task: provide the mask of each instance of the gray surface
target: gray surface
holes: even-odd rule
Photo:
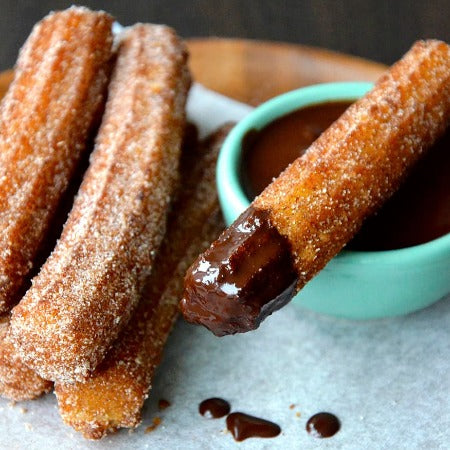
[[[130,435],[126,430],[101,442],[88,443],[60,422],[53,394],[42,400],[8,407],[6,401],[0,402],[0,444],[5,448],[53,448],[76,449],[92,448],[223,449],[237,447],[230,434],[224,433],[224,420],[207,420],[198,415],[197,408],[200,401],[211,396],[221,396],[230,401],[233,409],[251,413],[277,422],[283,429],[282,435],[273,439],[250,439],[238,445],[241,450],[266,448],[277,449],[295,448],[322,449],[399,449],[448,448],[450,421],[450,406],[449,401],[450,301],[446,300],[418,313],[406,317],[368,322],[354,322],[329,318],[289,305],[268,319],[256,332],[218,339],[202,328],[191,326],[179,321],[169,341],[164,360],[159,369],[151,396],[146,405],[143,425]],[[305,430],[306,419],[311,415],[322,410],[335,412],[342,421],[342,430],[331,439],[321,440],[310,437]],[[143,431],[154,416],[162,416],[163,424],[150,435]],[[157,400],[166,398],[173,404],[162,413],[157,410]],[[298,405],[294,410],[288,409],[291,403]],[[295,416],[296,410],[301,413],[300,419]],[[29,409],[26,413],[21,412],[22,407]]]

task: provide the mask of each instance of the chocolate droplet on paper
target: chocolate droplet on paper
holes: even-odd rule
[[[315,437],[320,438],[327,438],[332,436],[338,432],[341,425],[339,419],[333,414],[326,412],[321,412],[312,416],[308,421],[306,425],[306,429],[308,433]]]
[[[220,398],[210,398],[201,402],[199,406],[199,411],[201,415],[207,418],[214,419],[223,417],[230,413],[230,404],[226,401]]]
[[[226,420],[228,430],[231,432],[236,441],[242,441],[248,438],[256,437],[267,438],[275,437],[280,434],[281,428],[276,424],[267,420],[238,412],[236,412],[229,415]]]

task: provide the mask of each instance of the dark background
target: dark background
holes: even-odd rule
[[[390,64],[397,59],[419,38],[437,38],[450,42],[450,0],[305,0],[230,0],[226,1],[208,0],[121,0],[99,1],[85,0],[80,3],[95,9],[104,9],[110,12],[124,25],[139,21],[144,22],[165,23],[174,27],[183,37],[206,36],[221,36],[284,41],[324,47]],[[40,0],[0,0],[0,70],[13,66],[19,48],[35,23],[50,10],[62,9],[71,5],[72,1]]]

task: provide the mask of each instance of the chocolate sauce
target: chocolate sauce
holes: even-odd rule
[[[360,231],[346,247],[350,249],[368,251],[397,249],[424,243],[450,232],[450,129],[446,135],[429,150],[398,191],[383,207],[377,214],[367,220]],[[250,131],[243,141],[243,158],[241,164],[241,177],[247,196],[251,200],[257,195],[294,160],[301,155],[320,134],[349,107],[349,103],[327,103],[298,110],[275,121],[260,131]]]
[[[265,438],[277,437],[281,433],[281,428],[276,424],[272,422],[256,417],[239,412],[235,412],[228,415],[226,420],[227,428],[232,434],[236,441],[242,441],[248,438],[256,437]]]
[[[223,417],[229,414],[230,410],[230,405],[226,400],[219,398],[210,398],[201,402],[199,406],[199,413],[203,416],[209,419],[215,419]]]
[[[339,419],[333,414],[326,412],[321,412],[314,415],[308,420],[306,425],[306,429],[308,433],[315,437],[320,438],[327,438],[332,436],[338,432],[341,425]]]
[[[164,410],[168,408],[171,404],[168,400],[164,399],[160,399],[158,403],[158,409],[160,410]]]
[[[408,247],[424,243],[444,235],[450,232],[450,128],[445,135],[428,151],[424,157],[415,167],[398,191],[386,202],[378,213],[368,219],[353,240],[346,247],[353,250],[388,250]]]
[[[267,212],[250,207],[218,238],[206,252],[200,255],[188,271],[185,278],[185,293],[179,305],[187,321],[204,325],[218,336],[248,331],[257,328],[262,320],[274,311],[285,305],[294,295],[297,276],[294,267],[289,244],[271,223]]]

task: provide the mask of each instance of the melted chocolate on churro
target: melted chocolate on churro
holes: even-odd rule
[[[338,432],[341,425],[339,419],[333,414],[326,412],[322,412],[314,415],[308,420],[306,425],[306,429],[308,433],[315,437],[320,438],[327,438],[332,436]]]
[[[242,441],[248,438],[256,437],[269,438],[278,436],[281,432],[281,428],[275,423],[256,417],[239,412],[234,412],[236,413],[229,414],[226,420],[227,428],[232,434],[236,441]]]
[[[218,336],[256,329],[264,318],[287,303],[294,294],[297,277],[293,264],[289,243],[276,229],[271,223],[267,212],[250,207],[240,217],[206,252],[199,257],[189,270],[185,279],[185,293],[180,305],[183,313],[189,321],[203,324]]]
[[[199,406],[199,413],[203,416],[209,419],[215,419],[223,417],[229,414],[231,407],[229,403],[225,400],[220,398],[210,398],[201,402]]]

